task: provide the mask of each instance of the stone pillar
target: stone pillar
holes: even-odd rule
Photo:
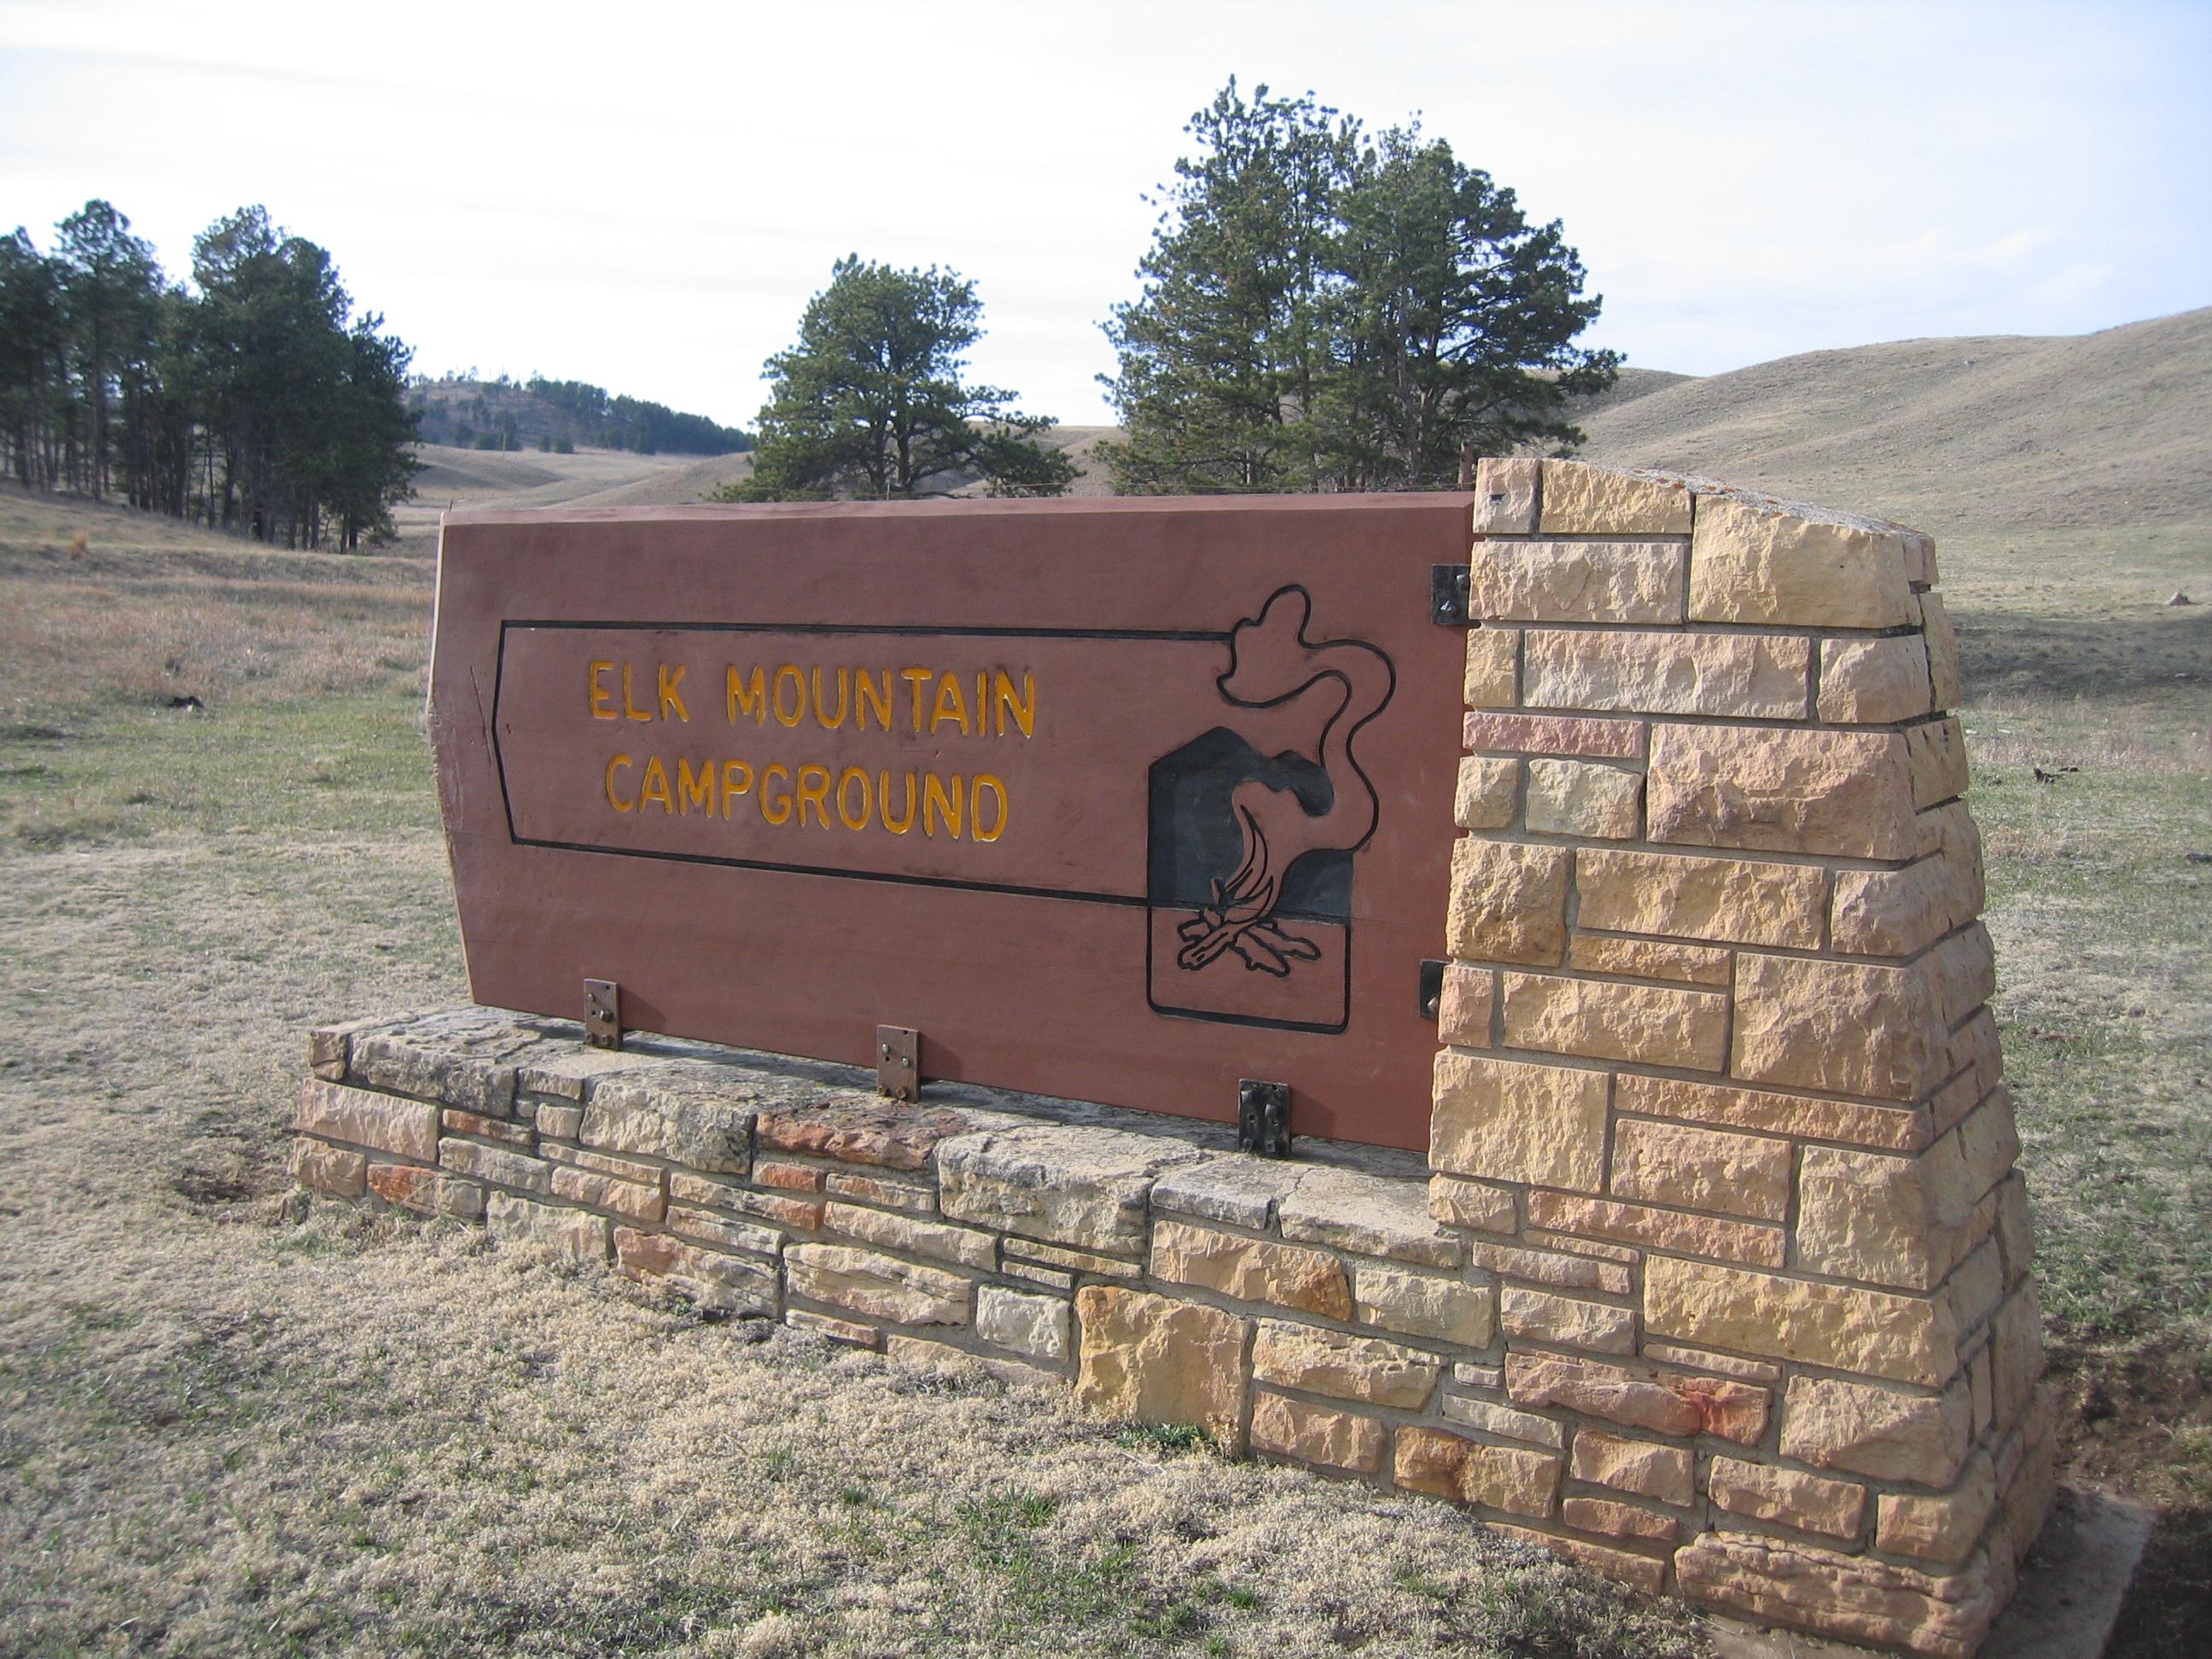
[[[2049,1504],[2054,1457],[2025,1194],[1989,998],[1995,982],[1960,730],[1958,658],[1925,535],[1692,480],[1547,460],[1491,461],[1477,476],[1458,827],[1431,1139],[1431,1212],[1468,1237],[1472,1265],[1496,1274],[1506,1347],[1493,1432],[1468,1435],[1461,1459],[1505,1456],[1516,1412],[1541,1411],[1569,1424],[1565,1481],[1546,1538],[1589,1565],[1756,1616],[1963,1659],[1979,1644]]]

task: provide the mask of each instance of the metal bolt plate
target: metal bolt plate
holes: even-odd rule
[[[1238,1085],[1238,1142],[1240,1150],[1266,1158],[1284,1159],[1291,1156],[1293,1139],[1290,1127],[1290,1086],[1284,1083],[1243,1079]]]
[[[1425,959],[1419,964],[1418,984],[1418,1010],[1422,1019],[1434,1021],[1439,1018],[1445,965],[1442,960]]]
[[[877,1084],[880,1092],[895,1099],[909,1102],[918,1100],[921,1079],[920,1067],[920,1035],[917,1030],[879,1025],[876,1032]]]
[[[1431,620],[1438,625],[1462,627],[1470,625],[1471,582],[1471,566],[1467,562],[1432,565]]]
[[[587,979],[584,981],[586,1008],[583,1024],[586,1041],[593,1047],[618,1050],[623,1048],[618,983],[611,981]]]

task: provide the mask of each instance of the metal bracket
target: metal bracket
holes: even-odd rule
[[[619,985],[615,981],[586,978],[584,982],[586,1009],[583,1021],[585,1039],[591,1046],[619,1051],[623,1046],[623,1030],[621,1019]]]
[[[1441,626],[1464,627],[1471,625],[1471,565],[1467,562],[1432,565],[1431,586],[1431,621]]]
[[[1418,1008],[1420,1018],[1434,1022],[1439,1018],[1445,964],[1442,960],[1424,959],[1419,965],[1418,981]]]
[[[1238,1085],[1238,1149],[1269,1158],[1286,1158],[1291,1156],[1293,1139],[1290,1127],[1290,1086],[1284,1083],[1243,1079]]]
[[[889,1026],[877,1027],[877,1084],[879,1092],[897,1100],[910,1102],[918,1100],[921,1079],[920,1066],[920,1035],[917,1030]]]

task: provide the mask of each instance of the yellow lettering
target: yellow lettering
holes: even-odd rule
[[[781,764],[772,764],[763,769],[760,775],[760,789],[757,799],[763,819],[772,824],[780,825],[789,821],[793,811],[788,791],[781,792],[772,799],[770,793],[771,782],[780,776],[787,785],[791,775],[789,770]]]
[[[895,823],[890,813],[891,789],[890,775],[887,770],[878,774],[878,811],[884,826],[893,834],[902,835],[908,833],[913,824],[916,809],[916,775],[909,769],[905,775],[905,814],[902,819]]]
[[[900,678],[908,684],[910,690],[911,711],[911,730],[918,735],[922,730],[922,689],[936,678],[933,672],[925,667],[909,667],[901,671]]]
[[[714,817],[714,785],[715,764],[711,759],[702,762],[695,778],[690,762],[679,757],[677,781],[678,811],[686,816],[695,804],[705,816]]]
[[[971,781],[969,815],[969,830],[973,839],[981,842],[994,842],[1003,834],[1007,817],[1007,804],[1005,788],[1000,780],[991,775],[975,775]],[[986,788],[995,797],[996,805],[994,822],[988,832],[983,828],[982,799]]]
[[[624,662],[621,669],[623,713],[631,720],[640,721],[649,721],[654,717],[650,711],[641,711],[635,707],[632,693],[632,665]]]
[[[605,793],[609,802],[617,811],[627,812],[634,810],[635,802],[623,800],[617,794],[615,786],[615,775],[617,769],[631,767],[634,763],[628,754],[616,754],[608,763],[605,776]]]
[[[822,669],[816,665],[811,673],[813,701],[816,716],[818,723],[829,729],[839,729],[844,723],[848,711],[849,670],[839,667],[836,672],[839,700],[837,717],[833,720],[826,717],[822,690]]]
[[[1017,699],[1011,677],[1002,671],[995,674],[996,705],[996,734],[1006,735],[1007,716],[1011,713],[1024,738],[1032,736],[1035,703],[1033,674],[1024,672],[1020,696]]]
[[[741,712],[752,717],[757,725],[764,724],[767,710],[763,670],[757,665],[753,669],[749,681],[741,680],[739,670],[732,665],[727,668],[726,678],[727,717],[730,723],[736,723]]]
[[[752,768],[743,761],[731,760],[724,763],[721,770],[721,791],[722,817],[726,820],[732,817],[732,799],[750,791],[753,781]]]
[[[686,670],[687,665],[678,665],[672,674],[666,664],[658,665],[658,690],[659,717],[665,721],[672,708],[679,720],[688,724],[688,710],[680,697],[678,689]]]
[[[948,672],[942,675],[930,720],[930,732],[933,737],[939,724],[949,720],[956,723],[964,735],[969,732],[966,709],[959,683],[955,676]]]
[[[787,665],[779,667],[775,684],[775,714],[780,723],[787,727],[796,727],[803,718],[806,705],[806,688],[804,676],[795,665]],[[785,708],[784,687],[787,682],[793,689],[797,700],[791,712],[787,715]]]
[[[989,707],[988,696],[988,675],[985,671],[978,670],[976,676],[976,696],[974,707],[975,711],[974,731],[975,735],[987,735],[988,727],[988,714]]]
[[[674,806],[664,764],[658,757],[648,758],[643,774],[638,801],[640,806],[657,800],[665,811],[673,813]]]
[[[860,768],[848,768],[839,778],[836,799],[840,817],[848,830],[858,831],[866,829],[872,805],[868,774]],[[850,790],[854,782],[860,786],[860,806],[856,814],[850,807]]]
[[[924,774],[923,823],[925,836],[934,837],[936,823],[941,815],[953,840],[960,839],[963,799],[961,789],[962,780],[959,775],[954,775],[949,793],[936,774]]]
[[[593,660],[589,665],[589,702],[592,714],[594,719],[613,720],[620,718],[618,713],[611,707],[611,691],[601,684],[601,676],[614,667],[612,661]]]
[[[799,826],[803,828],[807,821],[807,809],[810,802],[822,827],[829,828],[830,817],[827,799],[831,774],[823,767],[809,764],[799,768],[796,788]]]
[[[856,730],[866,730],[866,715],[871,704],[876,708],[878,725],[887,733],[891,728],[890,709],[894,694],[890,670],[881,671],[880,690],[870,679],[868,671],[857,669],[854,672],[856,696],[854,715]]]

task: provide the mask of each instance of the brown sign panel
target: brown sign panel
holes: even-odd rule
[[[918,1029],[926,1074],[1212,1120],[1234,1120],[1239,1079],[1287,1082],[1297,1133],[1425,1149],[1434,1030],[1419,1004],[1421,962],[1443,956],[1464,636],[1430,620],[1431,567],[1466,560],[1468,497],[1415,495],[682,508],[450,514],[442,537],[431,707],[439,778],[473,995],[487,1004],[579,1018],[586,978],[614,981],[629,1026],[866,1066],[879,1024]]]

